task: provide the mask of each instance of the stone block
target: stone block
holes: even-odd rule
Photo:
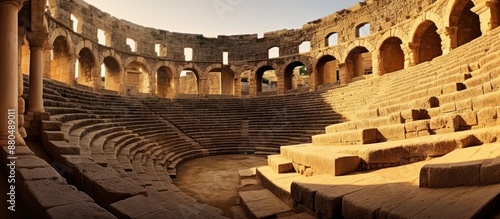
[[[500,91],[495,91],[497,92],[493,92],[483,95],[472,98],[473,108],[475,111],[480,110],[485,108],[494,107],[498,106],[498,103],[500,103]]]
[[[363,119],[372,118],[379,116],[379,112],[377,107],[376,109],[367,110],[363,110],[359,112],[356,113],[356,117],[359,119]]]
[[[428,164],[423,167],[420,172],[420,187],[429,188],[445,188],[449,187],[470,186],[480,186],[480,173],[481,165],[483,161],[467,161],[465,162],[450,163],[440,164]]]
[[[470,129],[470,127],[478,125],[477,113],[473,111],[469,111],[467,112],[461,113],[459,114],[460,118],[460,125],[461,129]]]
[[[366,129],[350,131],[341,132],[341,143],[344,144],[348,145],[359,144],[366,144],[373,143],[377,142],[377,129],[375,128],[369,128],[371,129]]]
[[[326,133],[339,132],[341,131],[356,130],[356,127],[354,123],[352,122],[343,122],[345,123],[340,123],[332,125],[326,127]]]
[[[463,90],[465,89],[465,85],[462,83],[451,83],[443,85],[443,94],[451,93]]]
[[[404,120],[406,122],[410,121],[414,121],[420,119],[420,110],[418,109],[408,109],[410,110],[405,110],[401,111],[401,116]]]
[[[44,180],[61,181],[59,182],[65,183],[66,181],[65,179],[61,177],[59,173],[55,171],[52,167],[42,167],[40,168],[27,169],[25,168],[18,169],[20,182],[23,183],[27,181]]]
[[[405,130],[408,132],[416,132],[425,130],[429,130],[430,126],[430,121],[428,120],[422,120],[418,121],[415,121],[407,123],[405,123]]]
[[[22,197],[25,205],[31,207],[29,208],[34,209],[34,215],[45,215],[45,211],[51,208],[59,206],[63,206],[77,203],[88,202],[92,203],[93,201],[89,196],[84,193],[79,191],[73,186],[62,183],[58,181],[48,180],[38,180],[36,181],[26,181],[24,185],[25,190],[22,193]]]
[[[480,172],[480,178],[481,186],[483,186],[495,184],[499,184],[500,182],[500,157],[484,161],[481,167]]]
[[[458,130],[460,126],[460,117],[457,115],[450,115],[448,116],[444,116],[432,118],[430,121],[430,129],[435,133],[439,133],[437,134],[443,133],[447,133],[454,132]]]
[[[479,127],[487,127],[496,125],[498,119],[498,115],[497,108],[491,107],[487,108],[485,108],[480,110],[477,114],[477,118]]]
[[[129,198],[138,195],[146,195],[146,191],[143,187],[131,183],[126,180],[116,177],[114,178],[108,178],[95,181],[93,187],[93,196],[95,201],[101,205],[106,206],[115,202]]]
[[[361,162],[361,160],[358,156],[349,154],[341,154],[338,153],[327,156],[322,155],[318,154],[311,155],[312,157],[309,164],[316,174],[328,174],[336,176],[339,176],[351,173],[357,170]]]
[[[130,197],[126,199],[118,201],[110,205],[109,206],[109,211],[118,217],[118,218],[135,219],[145,216],[152,213],[158,212],[163,210],[161,206],[149,199],[142,195],[135,195],[137,196]]]
[[[282,173],[293,172],[294,170],[293,166],[292,161],[289,160],[285,158],[280,155],[275,155],[271,156],[268,156],[268,165],[277,173]]]
[[[312,142],[314,145],[321,146],[327,146],[332,145],[339,144],[342,142],[341,139],[341,132],[329,132],[331,133],[316,135],[312,136]]]
[[[50,208],[47,212],[48,217],[54,219],[65,219],[69,218],[74,219],[87,219],[91,218],[102,219],[116,219],[116,217],[95,203],[87,202],[83,202],[81,203],[77,203]]]
[[[60,131],[43,131],[42,138],[49,141],[64,141],[65,139],[64,133]]]
[[[75,145],[72,145],[67,142],[63,141],[49,141],[47,149],[50,155],[51,155],[56,159],[62,155],[79,155],[80,153],[80,147]]]
[[[456,102],[456,110],[460,112],[467,110],[472,110],[472,103],[471,99],[464,99],[466,100],[461,100]]]
[[[446,103],[441,105],[440,108],[442,113],[452,113],[456,111],[456,106],[455,102],[450,102],[452,103]]]
[[[58,121],[52,121],[48,120],[50,121],[42,121],[42,129],[46,131],[61,131],[62,125],[62,123]]]
[[[405,135],[406,133],[405,128],[405,124],[399,124],[395,125],[383,126],[378,128],[377,137],[377,141],[380,142],[391,141],[405,139]]]

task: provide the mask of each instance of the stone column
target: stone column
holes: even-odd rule
[[[258,96],[257,81],[257,74],[256,72],[252,72],[250,77],[248,78],[249,82],[249,96],[252,97],[256,97]]]
[[[445,27],[444,29],[438,29],[437,32],[439,34],[442,41],[442,51],[443,55],[448,54],[449,52],[457,47],[457,38],[458,26],[453,26],[449,27]]]
[[[241,79],[239,76],[234,76],[233,89],[234,90],[233,95],[236,97],[241,97],[242,86]],[[237,75],[242,75],[240,74],[239,74]]]
[[[19,122],[18,116],[19,106],[18,102],[19,88],[19,72],[18,65],[19,61],[18,40],[18,13],[24,0],[0,0],[0,48],[2,48],[2,56],[0,56],[0,95],[2,95],[0,105],[0,139],[2,144],[6,145],[9,134],[8,124],[9,122],[8,115],[11,114],[15,115],[16,128]],[[24,141],[19,133],[19,128],[17,128],[14,134],[16,138],[16,144],[24,145]]]
[[[475,6],[470,10],[479,15],[481,28],[482,33],[484,34],[500,25],[498,22],[499,21],[498,17],[500,12],[496,11],[498,10],[498,4],[500,4],[498,1],[486,0],[473,0]]]
[[[42,33],[28,32],[27,37],[30,47],[30,66],[29,89],[29,105],[28,112],[44,112],[43,99],[43,72],[44,68],[43,64],[44,60],[43,55],[43,46],[48,38],[48,33]]]
[[[285,77],[284,72],[276,75],[277,77],[277,94],[280,95],[284,95],[285,93]]]
[[[206,87],[207,79],[203,78],[199,78],[197,81],[198,85],[198,96],[201,98],[206,97],[208,92],[205,91],[207,90]]]
[[[349,74],[348,65],[345,63],[339,63],[338,66],[340,70],[340,84],[344,85],[350,83],[352,80],[352,75]]]
[[[402,44],[402,49],[404,53],[405,57],[405,61],[404,65],[405,69],[416,65],[420,62],[419,57],[420,47],[420,43],[416,43],[410,42],[407,44]]]

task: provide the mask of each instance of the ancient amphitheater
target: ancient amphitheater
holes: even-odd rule
[[[500,27],[500,0],[369,0],[303,25],[300,29],[275,31],[263,34],[208,37],[201,35],[177,33],[140,26],[114,17],[80,0],[0,0],[0,125],[2,165],[0,191],[5,194],[1,212],[3,218],[254,218],[500,218]],[[245,213],[231,215],[187,195],[172,183],[177,168],[184,161],[224,154],[245,154],[249,156],[267,156],[268,165],[239,171],[239,209]]]

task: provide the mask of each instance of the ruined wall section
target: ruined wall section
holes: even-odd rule
[[[311,22],[305,25],[301,29],[281,30],[265,33],[263,38],[258,38],[256,34],[228,36],[219,36],[215,38],[208,38],[198,34],[185,34],[145,27],[123,20],[116,18],[81,0],[49,0],[51,15],[67,26],[71,26],[70,16],[72,14],[79,19],[81,35],[97,42],[97,28],[105,31],[108,37],[106,45],[121,51],[131,51],[125,40],[130,38],[136,41],[138,55],[154,58],[158,58],[155,49],[155,44],[161,44],[167,47],[166,56],[160,58],[180,61],[184,61],[184,48],[193,48],[193,62],[207,62],[222,63],[222,52],[229,52],[229,61],[258,60],[266,60],[268,56],[268,50],[275,46],[280,48],[280,56],[296,55],[299,51],[299,45],[305,41],[310,41],[312,51],[325,47],[326,36],[330,33],[335,32],[339,33],[339,43],[348,42],[356,39],[356,26],[365,22],[371,23],[371,33],[387,29],[416,15],[436,0],[420,0],[404,1],[376,0],[360,3],[348,9],[344,9],[326,17]]]

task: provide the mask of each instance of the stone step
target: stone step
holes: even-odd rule
[[[458,149],[442,157],[434,159],[429,162],[420,170],[420,187],[433,188],[440,188],[464,186],[482,186],[500,183],[500,143],[493,143],[480,146],[471,147],[462,149]]]
[[[268,156],[268,165],[277,173],[284,173],[296,171],[295,170],[293,166],[293,162],[292,161],[285,158],[280,155],[270,155],[272,156]]]
[[[272,218],[278,217],[281,214],[290,213],[293,209],[287,205],[267,189],[263,189],[263,190],[243,191],[238,192],[240,200],[240,203],[249,219]]]
[[[319,146],[340,145],[355,145],[368,144],[377,142],[377,128],[370,128],[366,129],[337,132],[312,136],[312,141],[313,145]]]

